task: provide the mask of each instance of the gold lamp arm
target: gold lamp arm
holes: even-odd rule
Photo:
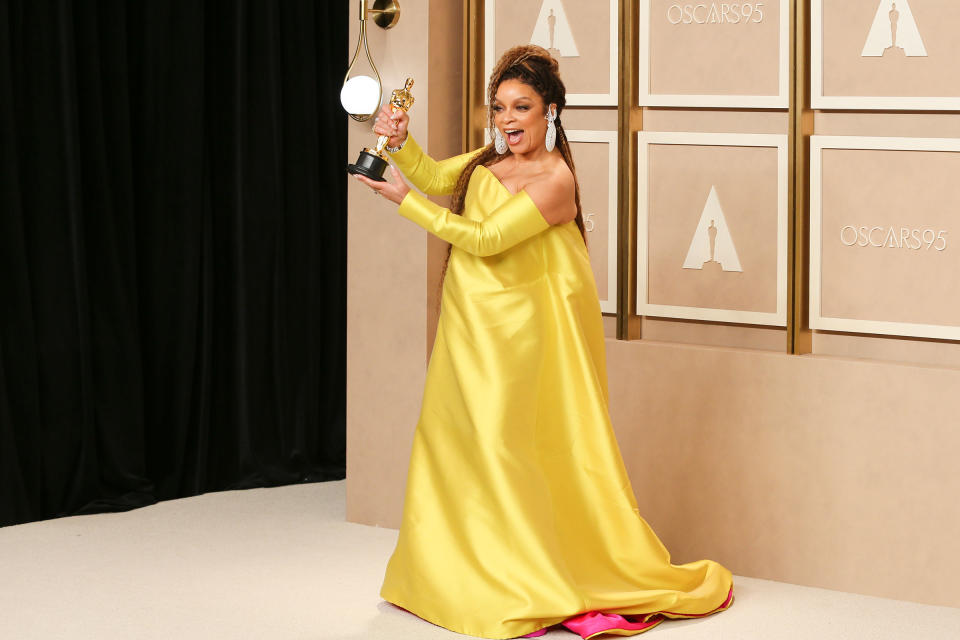
[[[384,29],[392,28],[398,22],[400,11],[399,3],[395,0],[374,0],[374,8],[367,9],[368,0],[359,0],[360,20],[360,34],[356,49],[344,77],[343,84],[347,82],[359,56],[360,48],[362,43],[368,61],[376,77],[379,93],[377,104],[379,105],[383,98],[382,82],[378,70],[370,53],[366,28],[367,14],[375,14],[375,22]],[[369,114],[347,114],[354,120],[363,122],[369,120],[376,112]]]

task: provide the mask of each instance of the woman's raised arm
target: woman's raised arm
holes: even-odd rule
[[[506,200],[482,221],[473,220],[454,214],[449,210],[428,200],[411,190],[402,202],[398,212],[434,235],[471,254],[484,257],[501,253],[547,229],[550,225],[543,217],[528,194],[523,190]]]
[[[418,189],[430,195],[447,195],[451,194],[461,173],[476,152],[456,156],[439,162],[427,155],[408,132],[409,115],[403,111],[392,113],[388,105],[384,105],[378,116],[373,130],[378,134],[391,136],[387,146],[395,148],[400,147],[400,151],[390,152],[391,157],[400,170]]]

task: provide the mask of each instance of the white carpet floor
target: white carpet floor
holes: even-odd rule
[[[468,637],[439,628],[379,599],[378,594],[384,568],[396,540],[396,530],[345,523],[345,481],[266,489],[225,492],[167,502],[127,513],[65,518],[0,529],[0,638],[13,640],[268,639],[455,640]],[[934,607],[746,578],[737,578],[737,601],[730,611],[699,621],[668,621],[639,637],[651,640],[829,640],[960,639],[960,609]],[[575,640],[578,636],[559,628],[542,637],[550,640]]]

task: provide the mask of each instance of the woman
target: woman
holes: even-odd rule
[[[406,177],[427,194],[453,194],[452,212],[411,191],[395,168],[391,184],[359,178],[382,196],[400,205],[399,213],[452,244],[445,273],[440,316],[411,457],[401,531],[380,592],[383,598],[436,624],[461,633],[493,639],[543,635],[547,627],[560,623],[586,638],[604,634],[635,635],[670,617],[697,617],[727,608],[733,600],[730,571],[709,560],[674,567],[664,547],[640,515],[608,417],[604,340],[599,303],[587,252],[574,162],[559,118],[566,100],[556,61],[540,46],[520,46],[507,51],[494,70],[488,90],[494,143],[476,152],[435,163],[407,134],[408,115],[382,111],[373,130],[388,137],[393,160]]]

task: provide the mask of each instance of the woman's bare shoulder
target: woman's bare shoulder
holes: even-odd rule
[[[537,206],[546,221],[552,225],[561,224],[574,220],[576,216],[575,187],[575,179],[572,172],[565,162],[561,161],[540,177],[526,186],[525,190]]]
[[[560,188],[569,189],[572,198],[575,186],[575,178],[569,166],[563,161],[557,163],[551,175],[551,179],[556,187]]]

